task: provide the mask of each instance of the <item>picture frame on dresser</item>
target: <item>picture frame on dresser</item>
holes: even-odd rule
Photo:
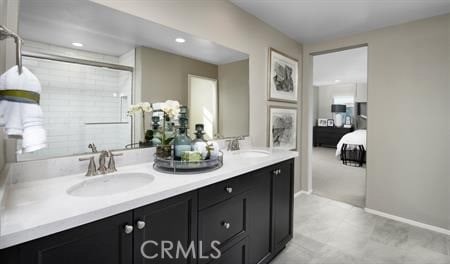
[[[268,111],[268,146],[274,149],[293,150],[297,150],[297,107],[279,106],[269,106]]]
[[[298,60],[286,54],[272,48],[269,48],[268,79],[268,100],[273,101],[278,101],[292,103],[298,103]]]
[[[328,119],[327,122],[327,126],[330,127],[334,127],[334,120],[332,119]]]
[[[317,124],[319,127],[326,127],[327,125],[327,119],[323,118],[319,118]]]

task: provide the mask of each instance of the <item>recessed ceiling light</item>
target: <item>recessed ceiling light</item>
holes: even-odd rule
[[[335,83],[337,83],[341,82],[341,80],[337,80],[339,79],[335,80]]]
[[[174,40],[178,43],[184,43],[187,41],[183,38],[177,38]]]
[[[76,47],[83,47],[83,44],[78,42],[73,42],[72,45]]]

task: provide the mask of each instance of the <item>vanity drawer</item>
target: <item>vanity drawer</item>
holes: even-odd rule
[[[203,252],[208,253],[211,249],[211,241],[220,241],[220,248],[230,242],[241,239],[247,235],[247,193],[243,193],[232,198],[208,208],[200,211],[198,220],[199,224],[198,238],[202,243]]]
[[[243,192],[250,188],[249,175],[244,175],[237,177],[224,181],[215,184],[201,189],[199,191],[199,208],[200,210],[230,198]]]

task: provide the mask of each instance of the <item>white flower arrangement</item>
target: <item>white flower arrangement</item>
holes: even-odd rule
[[[152,112],[153,110],[150,103],[148,102],[142,102],[134,105],[130,105],[128,109],[128,115],[130,116],[136,113],[142,112],[143,113],[147,112]]]
[[[142,135],[145,136],[145,113],[148,113],[153,111],[151,104],[148,102],[142,102],[134,105],[130,105],[128,109],[127,115],[130,116],[134,116],[134,114],[139,113],[143,114],[142,115]]]
[[[178,101],[172,100],[168,100],[161,105],[161,110],[165,112],[164,113],[168,115],[169,118],[173,118],[179,115],[180,109],[180,105]]]

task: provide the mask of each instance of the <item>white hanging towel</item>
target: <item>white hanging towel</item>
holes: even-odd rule
[[[0,123],[5,129],[6,135],[11,138],[22,138],[22,148],[17,152],[32,152],[46,147],[46,132],[43,126],[43,114],[40,105],[35,103],[31,100],[14,95],[15,91],[19,90],[31,92],[35,94],[40,94],[41,90],[40,82],[34,74],[30,72],[27,68],[23,67],[23,72],[19,75],[17,66],[16,65],[0,76],[0,90],[11,92],[11,94],[3,95],[0,102],[0,115],[3,119]]]

